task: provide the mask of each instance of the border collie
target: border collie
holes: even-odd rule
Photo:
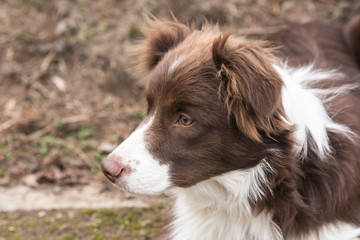
[[[169,193],[175,197],[168,224],[158,236],[163,239],[191,240],[210,239],[233,240],[330,239],[339,240],[360,238],[360,122],[360,16],[343,26],[320,23],[294,24],[261,40],[250,40],[220,31],[218,26],[206,24],[199,30],[176,22],[165,22],[155,19],[148,19],[144,33],[145,37],[139,49],[139,65],[146,70],[146,93],[148,112],[140,126],[102,162],[102,169],[106,177],[115,185],[132,193],[150,195]]]

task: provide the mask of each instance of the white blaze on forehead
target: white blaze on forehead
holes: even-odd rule
[[[185,55],[182,55],[180,56],[173,61],[170,65],[168,69],[168,73],[172,72],[185,58]]]
[[[147,143],[145,139],[145,133],[147,132],[153,121],[154,116],[151,116],[148,121],[141,125],[121,144],[110,154],[113,156],[117,156],[121,158],[125,171],[115,183],[116,186],[123,188],[128,191],[139,194],[148,194],[148,195],[160,193],[170,187],[171,183],[169,173],[169,165],[161,164],[148,150],[146,146],[152,143]]]

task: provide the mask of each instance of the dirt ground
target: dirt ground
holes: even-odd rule
[[[360,2],[353,0],[346,1],[330,0],[305,1],[256,0],[228,1],[224,3],[215,0],[197,1],[150,1],[140,0],[134,1],[104,0],[100,1],[70,0],[57,1],[35,0],[2,0],[0,6],[0,186],[11,187],[21,183],[35,188],[43,184],[69,185],[88,184],[94,175],[98,174],[99,162],[118,144],[129,135],[140,121],[146,109],[142,96],[143,88],[138,79],[131,71],[133,59],[127,49],[143,36],[138,27],[143,21],[143,15],[151,13],[160,17],[170,17],[169,8],[182,23],[195,22],[199,27],[205,18],[214,22],[218,21],[225,28],[237,29],[240,33],[253,34],[262,33],[291,22],[303,22],[313,20],[323,20],[342,23],[360,11]]]
[[[99,162],[134,130],[146,112],[146,105],[143,99],[143,85],[140,78],[132,72],[133,58],[128,49],[143,37],[139,27],[143,20],[143,16],[151,13],[160,18],[171,18],[170,9],[180,21],[201,26],[205,19],[219,23],[223,28],[236,30],[238,34],[255,35],[269,32],[292,22],[305,22],[313,20],[329,21],[333,23],[343,23],[360,12],[360,0],[305,0],[301,1],[265,0],[241,0],[233,1],[201,0],[193,1],[161,0],[157,1],[135,0],[101,0],[97,1],[75,0],[52,1],[48,0],[0,0],[0,187],[8,189],[22,184],[35,190],[84,186],[96,182],[100,192],[112,191],[105,179],[100,175]]]

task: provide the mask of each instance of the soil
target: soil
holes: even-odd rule
[[[48,191],[57,187],[63,189],[85,187],[95,183],[98,192],[114,191],[99,171],[99,164],[104,157],[130,134],[140,122],[146,111],[146,106],[143,96],[144,86],[143,79],[133,72],[134,60],[129,50],[143,36],[139,27],[143,21],[143,16],[151,14],[160,18],[171,19],[171,10],[180,22],[193,23],[199,27],[206,19],[220,24],[222,28],[235,30],[238,34],[251,36],[275,30],[292,22],[305,22],[313,20],[329,21],[333,23],[344,23],[353,16],[360,13],[360,2],[356,0],[305,0],[301,1],[289,0],[247,0],[231,1],[201,0],[191,1],[161,0],[157,1],[135,0],[107,0],[97,1],[75,0],[49,1],[43,0],[1,0],[0,7],[0,187],[5,190],[14,189],[23,185],[32,191]]]

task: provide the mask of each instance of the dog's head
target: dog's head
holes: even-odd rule
[[[221,33],[216,26],[207,25],[199,31],[181,24],[170,22],[166,23],[156,20],[148,20],[148,26],[145,30],[145,38],[140,51],[140,65],[148,71],[146,86],[146,96],[148,104],[148,113],[138,128],[118,147],[102,162],[102,169],[107,178],[117,185],[131,192],[143,194],[157,194],[173,187],[187,187],[209,178],[234,170],[250,168],[257,165],[267,155],[267,145],[275,142],[278,134],[286,129],[282,121],[281,93],[282,81],[272,66],[273,61],[270,48],[266,47],[263,42],[252,42]]]

